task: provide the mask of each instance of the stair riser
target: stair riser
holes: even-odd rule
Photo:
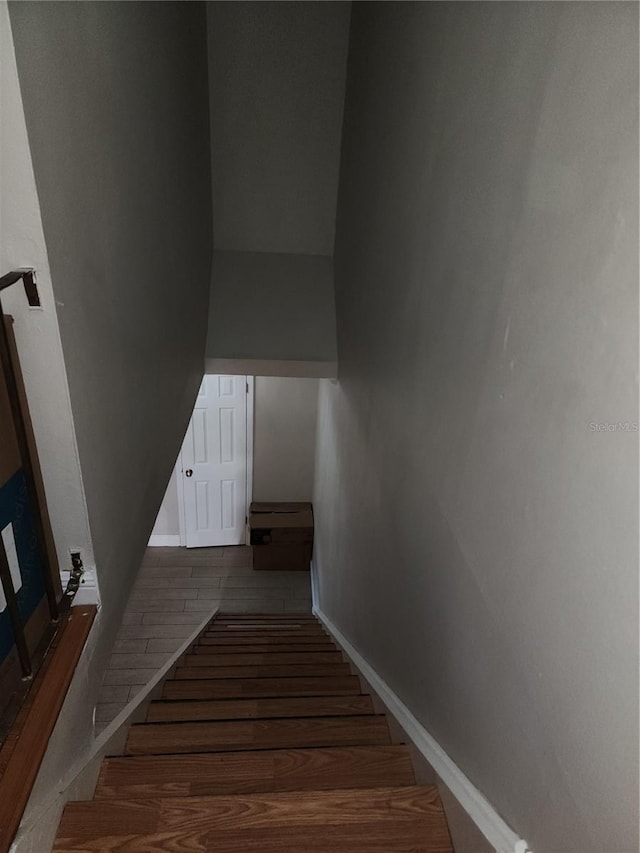
[[[163,689],[163,699],[228,699],[263,698],[345,695],[356,695],[362,693],[359,680],[355,675],[336,678],[294,678],[232,679],[167,681]]]
[[[315,677],[334,677],[350,675],[351,671],[349,664],[344,663],[336,664],[263,665],[251,666],[220,666],[216,667],[204,666],[197,666],[191,667],[179,666],[175,669],[174,680],[189,679],[199,679],[262,678]]]
[[[131,727],[125,753],[130,755],[233,751],[247,749],[285,749],[301,747],[315,747],[373,745],[387,745],[391,743],[385,716],[359,716],[336,719],[324,718],[301,718],[277,720],[192,723],[138,724]]]
[[[206,702],[174,702],[158,701],[150,703],[147,714],[147,722],[162,722],[216,720],[271,719],[278,718],[312,716],[343,716],[374,713],[371,697],[364,695],[346,698],[334,697],[317,697],[303,698]]]
[[[257,616],[253,617],[242,614],[238,614],[238,618],[226,617],[219,617],[211,624],[210,628],[218,627],[228,625],[243,625],[264,624],[276,626],[283,625],[299,624],[308,627],[322,627],[320,623],[312,616],[307,615],[303,616],[298,615],[288,616],[278,614],[274,614],[272,618],[262,617]]]
[[[183,664],[188,667],[201,666],[238,666],[277,665],[324,664],[343,663],[344,659],[341,653],[337,651],[329,652],[303,652],[289,653],[285,652],[233,654],[217,653],[213,652],[185,655],[182,660]]]
[[[236,646],[249,644],[276,645],[288,644],[309,646],[318,645],[330,645],[335,648],[329,637],[325,635],[288,635],[284,634],[279,636],[260,634],[248,635],[203,635],[198,642],[198,646]]]
[[[263,637],[282,638],[286,637],[306,641],[322,640],[326,642],[331,640],[329,635],[318,629],[303,630],[296,627],[288,628],[271,628],[263,626],[259,626],[240,629],[240,628],[229,627],[206,631],[202,636],[210,639],[232,638]]]
[[[218,655],[263,654],[301,654],[334,653],[339,650],[332,644],[328,643],[307,644],[303,645],[292,643],[263,643],[223,644],[209,644],[204,642],[192,646],[188,653],[198,655],[209,655],[214,654]]]

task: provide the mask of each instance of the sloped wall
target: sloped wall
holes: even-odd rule
[[[212,124],[212,169],[216,250],[235,252],[266,252],[332,256],[333,250],[350,11],[349,2],[208,2],[207,7],[209,34],[210,88]]]
[[[336,377],[337,352],[332,258],[328,257],[270,253],[215,251],[214,256],[212,282],[209,310],[209,327],[206,348],[206,368],[208,373],[263,375]]]
[[[55,298],[91,532],[103,606],[54,735],[34,794],[43,798],[72,758],[84,749],[93,732],[91,715],[108,653],[190,415],[203,370],[212,246],[206,23],[203,3],[11,3],[9,9],[23,102]]]
[[[336,377],[335,311],[332,264],[350,13],[349,2],[208,2],[207,8],[212,136],[211,150],[216,253],[213,267],[207,363],[207,372],[278,376]]]
[[[43,3],[9,4],[28,131],[50,262],[101,590],[105,607],[123,601],[129,580],[141,557],[188,419],[203,370],[211,254],[207,60],[205,13],[201,3]]]
[[[638,6],[624,3],[354,3],[335,254],[339,385],[321,382],[316,469],[316,559],[321,607],[536,853],[621,853],[637,849],[638,621],[638,347]],[[609,428],[626,421],[631,431]]]
[[[62,573],[70,571],[70,550],[82,551],[85,576],[81,594],[87,603],[98,603],[95,579],[95,564],[85,502],[74,426],[48,259],[22,104],[7,4],[0,1],[0,99],[2,119],[0,125],[0,275],[17,268],[35,267],[41,308],[29,308],[22,284],[12,287],[2,292],[3,311],[14,318],[14,328],[45,488],[59,566]]]

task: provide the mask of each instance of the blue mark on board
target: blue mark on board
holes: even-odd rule
[[[44,568],[38,542],[23,469],[19,469],[11,478],[0,487],[0,530],[4,529],[8,524],[12,524],[22,581],[22,586],[16,595],[23,625],[27,622],[45,593],[44,576]],[[14,640],[8,610],[0,614],[0,662],[5,659],[14,644]]]

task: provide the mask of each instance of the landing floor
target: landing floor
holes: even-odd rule
[[[304,572],[254,571],[251,567],[251,548],[240,546],[236,547],[190,549],[174,547],[148,548],[126,609],[105,677],[96,714],[96,732],[102,731],[179,647],[208,612],[218,605],[227,612],[311,612],[310,575]]]

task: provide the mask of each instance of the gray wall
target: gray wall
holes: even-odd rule
[[[637,849],[638,573],[637,435],[590,425],[637,420],[638,234],[638,9],[634,3],[358,4],[354,3],[335,256],[340,385],[321,382],[316,469],[316,551],[321,607],[373,665],[513,828],[539,853],[628,853]]]
[[[209,2],[207,6],[212,140],[211,148],[216,257],[212,276],[209,336],[207,346],[207,372],[291,376],[296,375],[335,376],[336,343],[332,264],[350,12],[349,2]],[[235,363],[222,363],[220,359],[235,359]],[[299,362],[294,368],[281,362]]]
[[[174,466],[165,493],[152,531],[152,535],[161,535],[180,536],[179,508],[179,501],[177,477],[177,470]]]
[[[312,501],[314,477],[314,455],[316,439],[318,380],[302,378],[255,377],[255,403],[253,499],[257,501]]]
[[[103,663],[151,530],[202,377],[212,242],[205,7],[197,3],[11,3],[10,11],[27,126],[48,251],[103,606],[99,637],[77,719],[72,749],[80,749]]]
[[[207,4],[209,33],[215,238],[216,250],[332,255],[333,246],[350,9],[349,2],[211,2]]]
[[[16,285],[2,292],[2,310],[14,318],[14,330],[43,479],[59,565],[62,571],[70,570],[70,550],[82,549],[85,574],[81,595],[88,600],[91,594],[96,599],[95,566],[78,457],[76,439],[53,290],[19,84],[8,6],[0,0],[0,268],[4,271],[32,266],[37,270],[37,281],[41,307],[36,310],[29,307],[22,287]],[[93,574],[92,583],[87,580]]]
[[[332,260],[328,257],[289,254],[215,251],[214,256],[206,353],[207,359],[225,358],[323,362],[336,362],[337,352]]]

